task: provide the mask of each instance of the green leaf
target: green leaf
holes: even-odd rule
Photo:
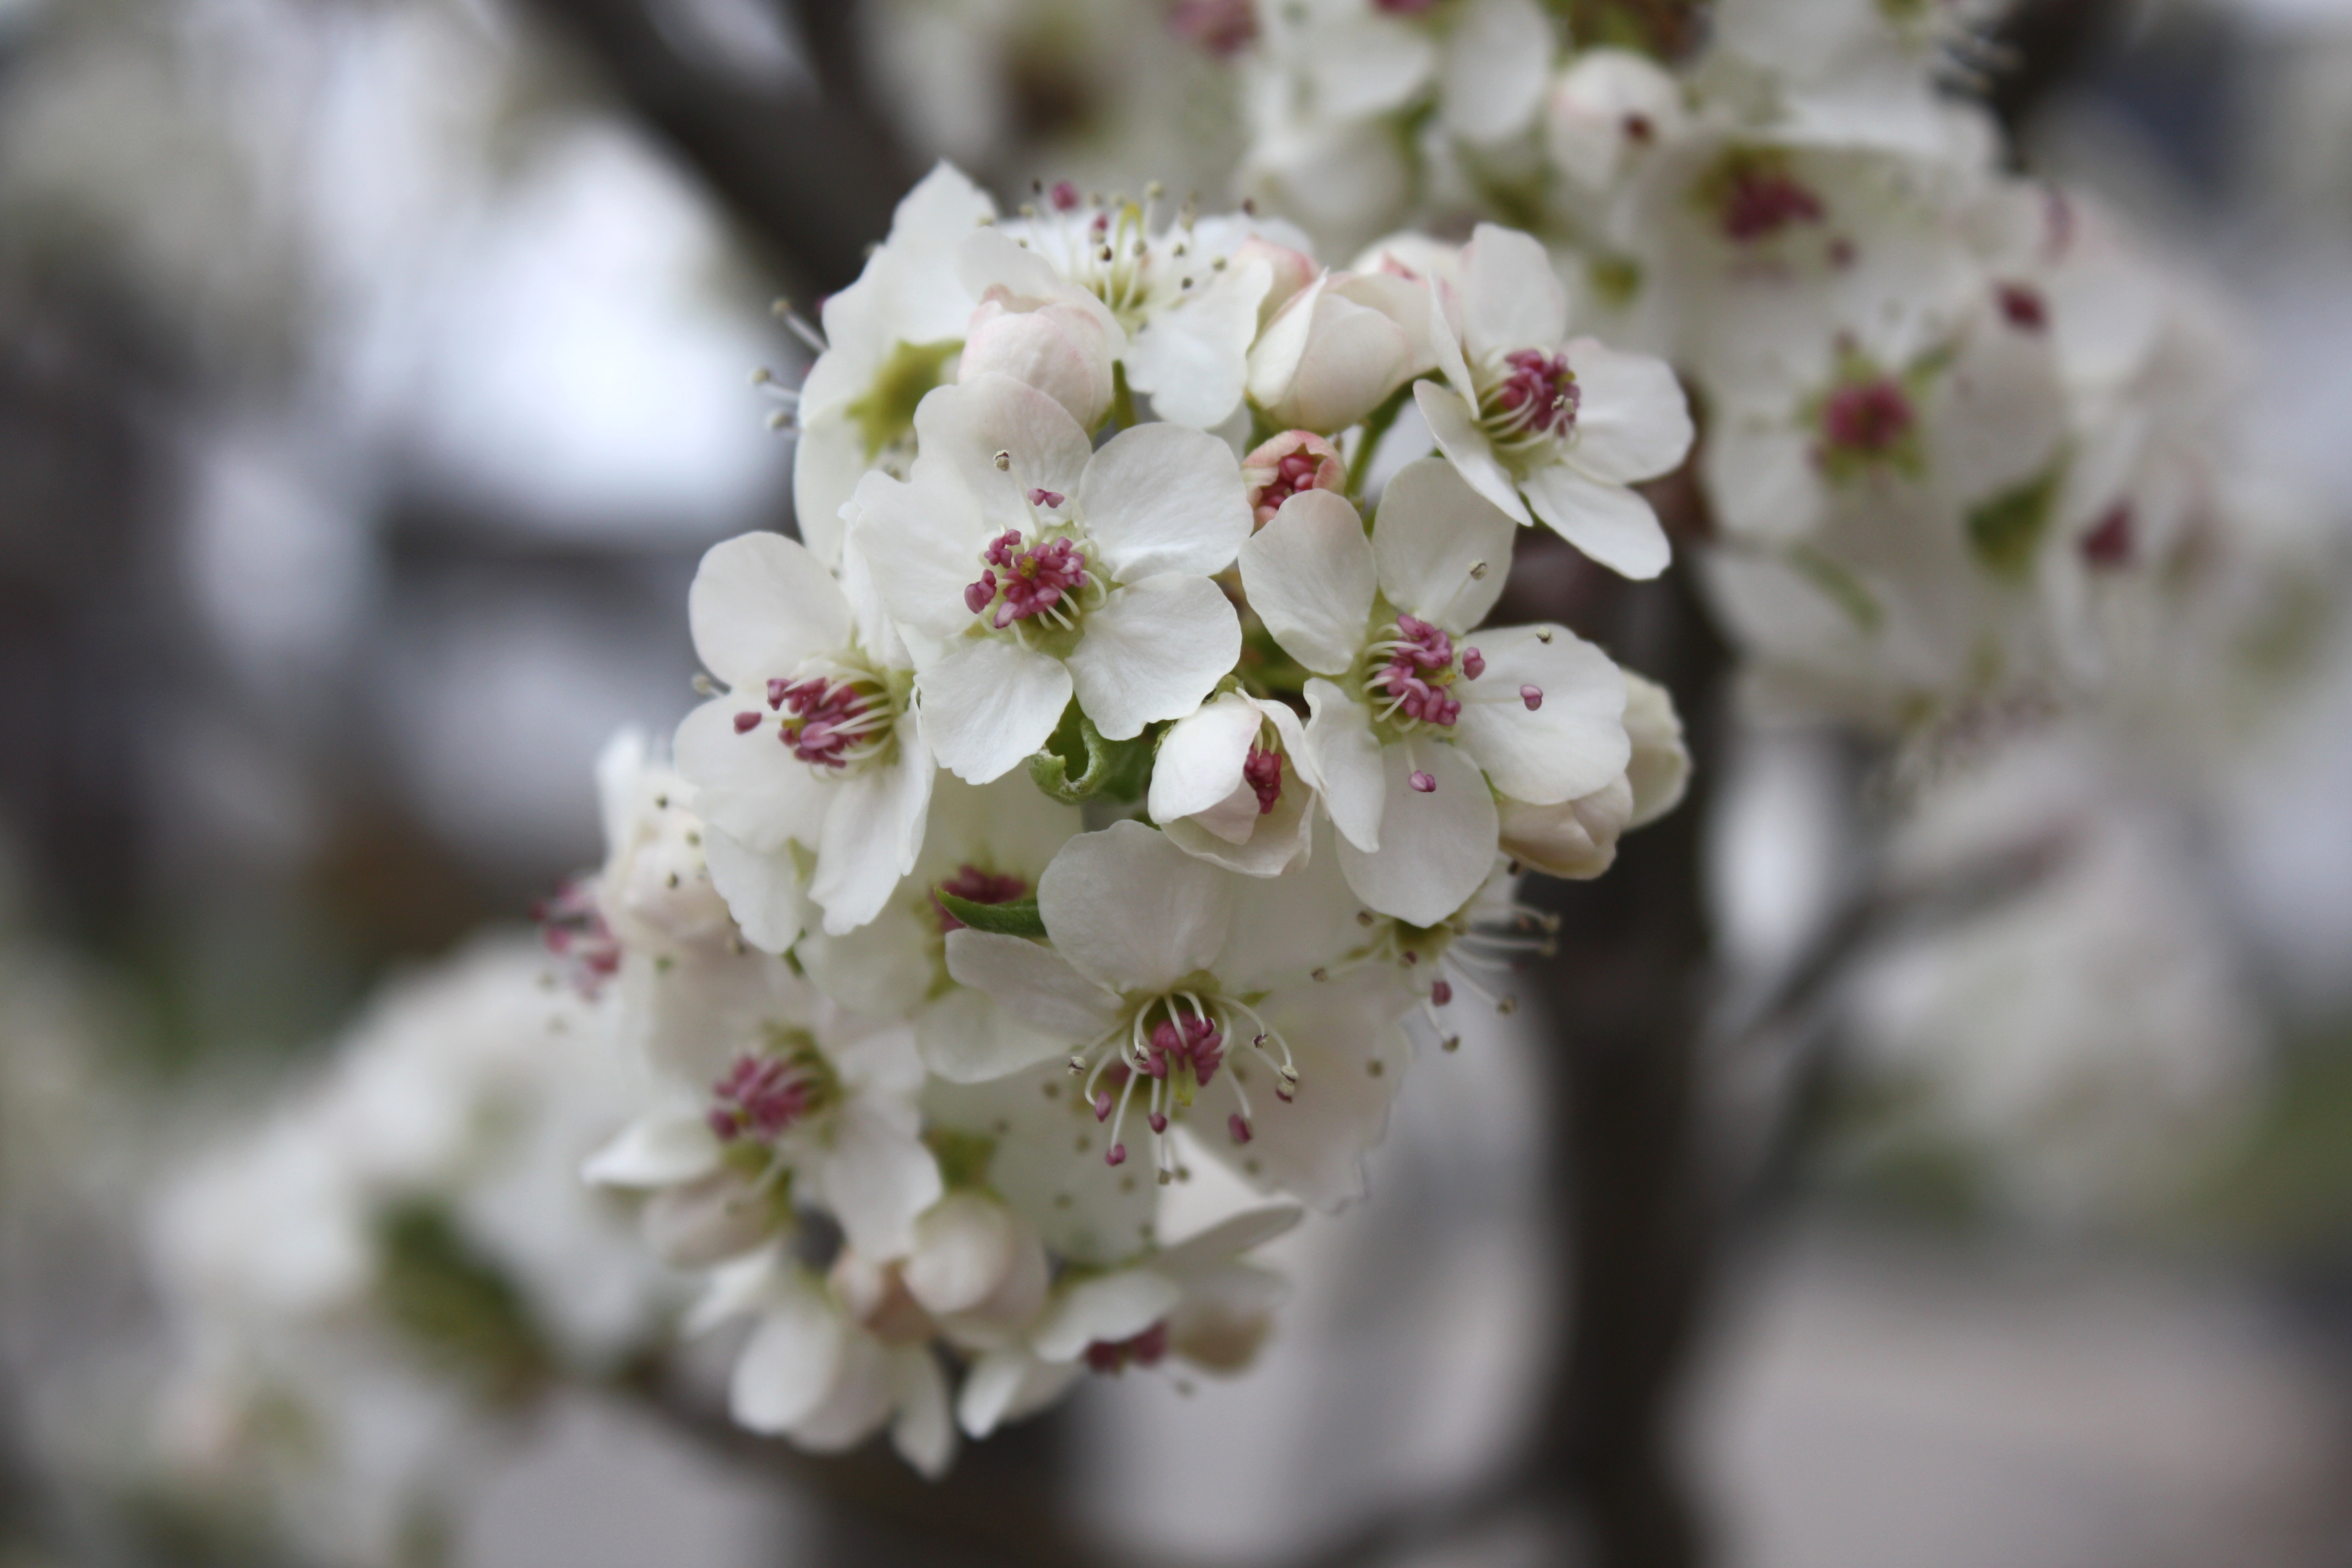
[[[1064,805],[1076,805],[1096,797],[1129,802],[1140,799],[1150,779],[1153,745],[1150,731],[1129,741],[1113,742],[1105,739],[1073,700],[1044,750],[1029,758],[1030,776],[1041,790]]]
[[[2051,521],[2064,466],[2062,460],[2012,489],[2003,491],[1972,509],[1967,516],[1968,536],[1980,563],[1995,576],[2009,583],[2022,583],[2030,574],[2034,555]]]
[[[474,1383],[488,1396],[502,1403],[520,1402],[545,1385],[555,1371],[522,1295],[496,1262],[459,1231],[446,1209],[428,1200],[396,1205],[377,1217],[378,1300],[391,1320],[425,1357]]]
[[[1044,938],[1048,935],[1034,897],[996,904],[978,903],[935,888],[933,896],[943,911],[973,930],[1027,938]]]

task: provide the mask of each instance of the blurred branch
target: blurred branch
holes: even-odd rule
[[[812,92],[757,79],[682,53],[656,21],[648,0],[529,0],[530,7],[597,64],[620,99],[673,147],[771,251],[797,289],[829,294],[855,279],[870,245],[887,232],[894,205],[913,179],[902,152],[859,90],[853,47],[852,7],[842,0],[800,0],[794,18],[819,86]]]

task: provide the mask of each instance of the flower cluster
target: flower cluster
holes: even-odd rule
[[[2018,703],[2095,694],[2157,648],[2148,630],[2230,577],[2229,557],[2250,550],[2246,474],[2229,417],[2241,377],[2217,309],[2147,244],[2086,195],[2011,173],[1991,118],[1948,89],[1999,6],[1972,0],[1723,0],[1698,30],[1646,27],[1656,53],[1575,46],[1536,0],[1348,0],[1256,6],[1254,41],[1239,54],[1256,136],[1244,174],[1262,201],[1318,233],[1358,244],[1401,222],[1459,223],[1507,212],[1540,239],[1585,320],[1675,364],[1708,415],[1698,471],[1714,535],[1698,566],[1759,705],[1915,733]],[[1634,519],[1619,538],[1602,531],[1613,518],[1582,482],[1621,477],[1604,460],[1552,464],[1552,431],[1564,420],[1587,431],[1613,415],[1595,400],[1605,383],[1570,354],[1573,385],[1546,359],[1503,342],[1528,323],[1466,324],[1467,379],[1440,353],[1445,374],[1416,395],[1438,442],[1479,491],[1516,515],[1522,501],[1601,561],[1645,570],[1658,549]],[[1680,7],[1624,7],[1618,39],[1642,37],[1647,15],[1651,25]],[[1579,523],[1553,510],[1586,500]]]
[[[1012,215],[943,164],[910,193],[857,283],[824,304],[820,355],[794,398],[800,537],[752,533],[708,552],[688,601],[709,698],[680,724],[668,762],[625,738],[603,763],[609,863],[551,907],[550,943],[607,1004],[647,1084],[641,1115],[588,1165],[593,1181],[644,1192],[650,1243],[672,1265],[710,1272],[698,1323],[753,1320],[731,1385],[737,1419],[823,1450],[884,1429],[919,1468],[1054,1399],[1080,1377],[1176,1359],[1215,1371],[1246,1363],[1267,1330],[1279,1282],[1242,1256],[1297,1219],[1357,1197],[1416,1039],[1452,1044],[1451,1012],[1507,998],[1508,964],[1546,943],[1545,919],[1515,900],[1521,871],[1597,876],[1622,834],[1675,805],[1687,765],[1671,700],[1562,625],[1491,625],[1522,526],[1542,525],[1626,575],[1654,576],[1670,550],[1639,484],[1683,462],[1693,427],[1672,372],[1572,330],[1569,289],[1535,239],[1489,226],[1458,247],[1420,239],[1335,270],[1286,225],[1051,188]],[[1187,1239],[1160,1234],[1160,1189],[1219,1161],[1267,1201]]]

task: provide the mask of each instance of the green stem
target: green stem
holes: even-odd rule
[[[1390,395],[1364,421],[1360,443],[1349,464],[1347,484],[1349,496],[1361,507],[1364,486],[1373,454],[1400,414],[1404,403],[1412,395],[1413,383],[1408,382]]]
[[[1114,387],[1112,417],[1118,429],[1123,431],[1131,427],[1138,422],[1132,393],[1128,382],[1123,362],[1113,362]]]

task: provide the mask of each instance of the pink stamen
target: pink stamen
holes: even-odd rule
[[[1176,1021],[1165,1020],[1155,1026],[1150,1037],[1143,1071],[1154,1079],[1167,1079],[1173,1066],[1189,1063],[1198,1084],[1204,1087],[1213,1079],[1224,1055],[1222,1030],[1207,1017],[1193,1016]]]
[[[1076,186],[1068,180],[1055,182],[1050,192],[1050,199],[1055,210],[1065,212],[1072,211],[1080,205],[1080,195]]]
[[[1116,1375],[1129,1364],[1150,1367],[1157,1364],[1165,1355],[1169,1347],[1169,1331],[1163,1320],[1128,1340],[1118,1342],[1097,1341],[1088,1345],[1083,1355],[1089,1369],[1100,1374]]]
[[[2011,325],[2026,331],[2041,331],[2047,325],[2047,310],[2043,297],[2036,289],[2022,284],[2008,283],[1998,286],[1997,298],[2005,317]]]
[[[745,733],[757,727],[761,721],[761,715],[753,710],[736,713],[732,721],[734,731],[740,734]]]
[[[1839,448],[1872,456],[1883,455],[1897,446],[1912,429],[1915,417],[1908,397],[1893,379],[1883,376],[1870,381],[1852,384],[1835,389],[1822,407],[1822,425],[1826,439]]]
[[[620,966],[623,949],[604,921],[598,900],[596,884],[593,879],[564,882],[551,897],[534,905],[531,917],[540,924],[542,942],[549,952],[565,962],[571,984],[583,994],[593,996]]]
[[[837,769],[847,765],[849,750],[872,725],[861,722],[868,718],[867,700],[847,681],[828,681],[820,676],[792,684],[771,681],[772,697],[790,710],[780,726],[779,736],[799,760],[815,766]],[[738,732],[746,729],[738,715]]]
[[[1165,1133],[1170,1121],[1165,1113],[1158,1111],[1150,1111],[1147,1119],[1154,1133]]]
[[[768,707],[772,710],[782,709],[792,683],[781,678],[772,678],[766,683]]]
[[[1410,615],[1402,615],[1396,624],[1397,635],[1383,645],[1390,649],[1387,666],[1373,674],[1367,685],[1382,690],[1394,701],[1391,710],[1406,718],[1450,727],[1456,722],[1462,704],[1427,677],[1450,671],[1455,659],[1452,639],[1443,629]]]
[[[1436,782],[1431,773],[1420,770],[1415,770],[1409,774],[1408,782],[1409,787],[1415,792],[1425,794],[1433,793],[1436,786]]]
[[[1127,1149],[1123,1142],[1112,1144],[1105,1155],[1107,1164],[1113,1167],[1122,1164],[1127,1157]]]
[[[1256,447],[1244,459],[1243,471],[1255,523],[1260,527],[1272,521],[1284,502],[1300,492],[1318,489],[1343,492],[1346,482],[1346,467],[1330,440],[1311,432],[1294,430],[1276,435]]]
[[[1504,357],[1510,371],[1488,395],[1484,414],[1506,436],[1526,433],[1564,436],[1573,428],[1580,404],[1580,390],[1563,353],[1549,354],[1533,348],[1514,351]]]
[[[1256,39],[1258,31],[1252,0],[1179,0],[1171,15],[1171,26],[1180,36],[1221,59],[1232,58]]]
[[[1532,684],[1523,684],[1519,689],[1519,695],[1527,710],[1532,711],[1541,709],[1543,699],[1543,693],[1539,686]]]
[[[1015,901],[1026,896],[1031,885],[1017,876],[988,872],[967,863],[939,885],[939,891],[972,903],[997,905]],[[964,923],[949,913],[934,896],[932,902],[943,933],[964,928]]]
[[[1098,1123],[1108,1120],[1114,1104],[1115,1098],[1111,1090],[1106,1088],[1098,1090],[1094,1100],[1094,1113]]]
[[[1282,788],[1283,758],[1279,751],[1269,751],[1252,747],[1243,765],[1243,777],[1256,795],[1261,815],[1270,814],[1279,803]]]
[[[1453,989],[1449,982],[1441,977],[1433,981],[1430,994],[1433,1005],[1446,1005],[1453,998]]]
[[[2135,552],[2135,517],[2128,502],[2118,502],[2103,518],[2094,530],[2083,538],[2080,548],[2086,562],[2095,567],[2120,568],[2129,563]]]
[[[975,615],[982,615],[992,602],[995,607],[987,616],[991,628],[1003,631],[1015,621],[1048,613],[1069,593],[1087,586],[1086,555],[1066,537],[1025,549],[1023,534],[1009,529],[990,543],[982,557],[987,566],[981,578],[965,588],[966,606]]]
[[[1744,165],[1733,171],[1723,195],[1719,216],[1723,231],[1731,241],[1745,244],[1771,237],[1792,224],[1822,222],[1827,211],[1818,195],[1787,173],[1769,168]]]
[[[747,1134],[770,1142],[803,1119],[817,1107],[824,1089],[821,1079],[803,1064],[790,1058],[746,1052],[740,1055],[727,1075],[712,1085],[716,1103],[707,1113],[708,1125],[723,1142]]]
[[[1229,1113],[1228,1129],[1234,1142],[1237,1144],[1246,1144],[1252,1141],[1254,1134],[1250,1122],[1238,1112]]]
[[[1462,671],[1465,679],[1475,680],[1485,672],[1486,662],[1480,651],[1475,647],[1464,649],[1461,663]]]
[[[1041,488],[1034,488],[1028,492],[1027,499],[1030,504],[1052,510],[1062,508],[1066,499],[1062,494]]]

